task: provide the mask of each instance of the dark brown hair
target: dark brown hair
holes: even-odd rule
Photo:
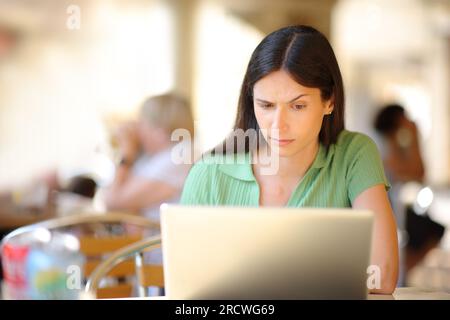
[[[319,135],[319,141],[326,147],[336,142],[339,134],[344,128],[344,93],[342,77],[333,49],[324,35],[310,26],[299,25],[286,27],[273,32],[265,37],[256,48],[251,56],[241,88],[236,119],[234,126],[234,131],[241,129],[246,132],[249,128],[260,133],[253,106],[253,89],[256,82],[274,71],[283,70],[289,73],[293,79],[303,86],[320,89],[322,101],[332,99],[334,106],[333,112],[324,118]],[[251,144],[247,140],[243,151],[248,152]],[[226,150],[226,145],[230,138],[227,138],[220,147]],[[234,153],[239,152],[239,146],[234,148]]]
[[[377,132],[383,135],[388,135],[393,133],[398,129],[400,125],[400,121],[402,117],[405,117],[405,110],[401,105],[393,103],[394,104],[389,104],[382,107],[375,117],[374,126]]]

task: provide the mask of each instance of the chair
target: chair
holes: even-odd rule
[[[90,277],[95,269],[114,252],[128,245],[138,242],[150,233],[159,233],[159,224],[140,216],[129,214],[111,212],[106,214],[92,213],[74,214],[74,215],[52,219],[19,228],[11,232],[2,240],[2,244],[6,243],[19,235],[36,230],[38,228],[44,228],[53,231],[64,231],[74,235],[79,239],[80,245],[80,252],[85,256],[84,273],[85,278]],[[108,278],[108,286],[97,287],[96,296],[100,298],[109,298],[128,297],[132,296],[134,285],[128,280],[137,274],[134,261],[123,261],[110,269],[106,275]],[[133,228],[133,232],[129,232],[130,227]]]
[[[101,280],[113,270],[113,268],[130,259],[134,258],[136,269],[137,281],[139,288],[139,296],[143,297],[147,296],[147,288],[152,286],[162,288],[164,287],[164,281],[163,266],[161,265],[144,264],[144,252],[145,252],[161,247],[161,240],[160,236],[153,236],[129,245],[118,250],[97,266],[87,281],[85,292],[88,298],[102,298],[99,294],[99,287]]]

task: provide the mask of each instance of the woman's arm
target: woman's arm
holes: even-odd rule
[[[395,289],[398,277],[398,264],[399,266],[397,228],[393,212],[385,188],[384,184],[380,184],[367,189],[357,196],[351,206],[356,209],[366,209],[371,210],[374,214],[374,221],[372,239],[372,246],[371,265],[375,265],[379,267],[381,271],[381,287],[378,289],[373,289],[369,290],[370,293],[391,294]]]
[[[138,212],[143,209],[156,205],[175,196],[180,190],[168,183],[154,179],[148,179],[133,175],[131,168],[138,155],[141,148],[138,136],[138,129],[136,123],[131,122],[123,125],[119,128],[116,137],[121,155],[125,161],[121,163],[117,166],[114,180],[109,188],[106,189],[104,199],[107,208],[110,209],[124,210]]]
[[[158,204],[175,196],[180,190],[179,190],[170,184],[155,180],[151,180],[134,176],[130,171],[130,169],[124,166],[120,166],[117,171],[116,178],[112,185],[105,191],[105,203],[108,209],[113,209],[133,211],[138,211]]]

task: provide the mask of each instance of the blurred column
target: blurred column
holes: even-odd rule
[[[194,21],[198,4],[198,0],[169,0],[168,3],[173,14],[174,20],[174,28],[175,70],[175,74],[174,89],[191,101],[193,89],[193,57],[194,25]]]
[[[423,146],[424,155],[427,165],[427,178],[434,186],[448,186],[450,182],[450,95],[449,91],[450,75],[450,31],[446,34],[437,30],[435,36],[429,40],[429,45],[432,49],[429,59],[429,68],[426,69],[426,78],[429,84],[432,102],[432,119],[431,134],[427,144]]]

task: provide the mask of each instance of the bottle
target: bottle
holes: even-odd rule
[[[33,241],[33,234],[29,233],[24,233],[12,238],[7,241],[2,241],[1,251],[3,272],[2,293],[4,300],[18,300],[29,299],[28,284],[26,272],[26,263],[30,250],[30,245]]]
[[[69,300],[79,299],[80,293],[83,288],[83,271],[84,257],[79,251],[79,242],[77,238],[70,234],[58,232],[51,232],[48,230],[44,229],[39,231],[38,241],[32,245],[28,254],[26,265],[26,277],[29,288],[28,290],[30,299],[45,300],[54,300],[58,299]]]

